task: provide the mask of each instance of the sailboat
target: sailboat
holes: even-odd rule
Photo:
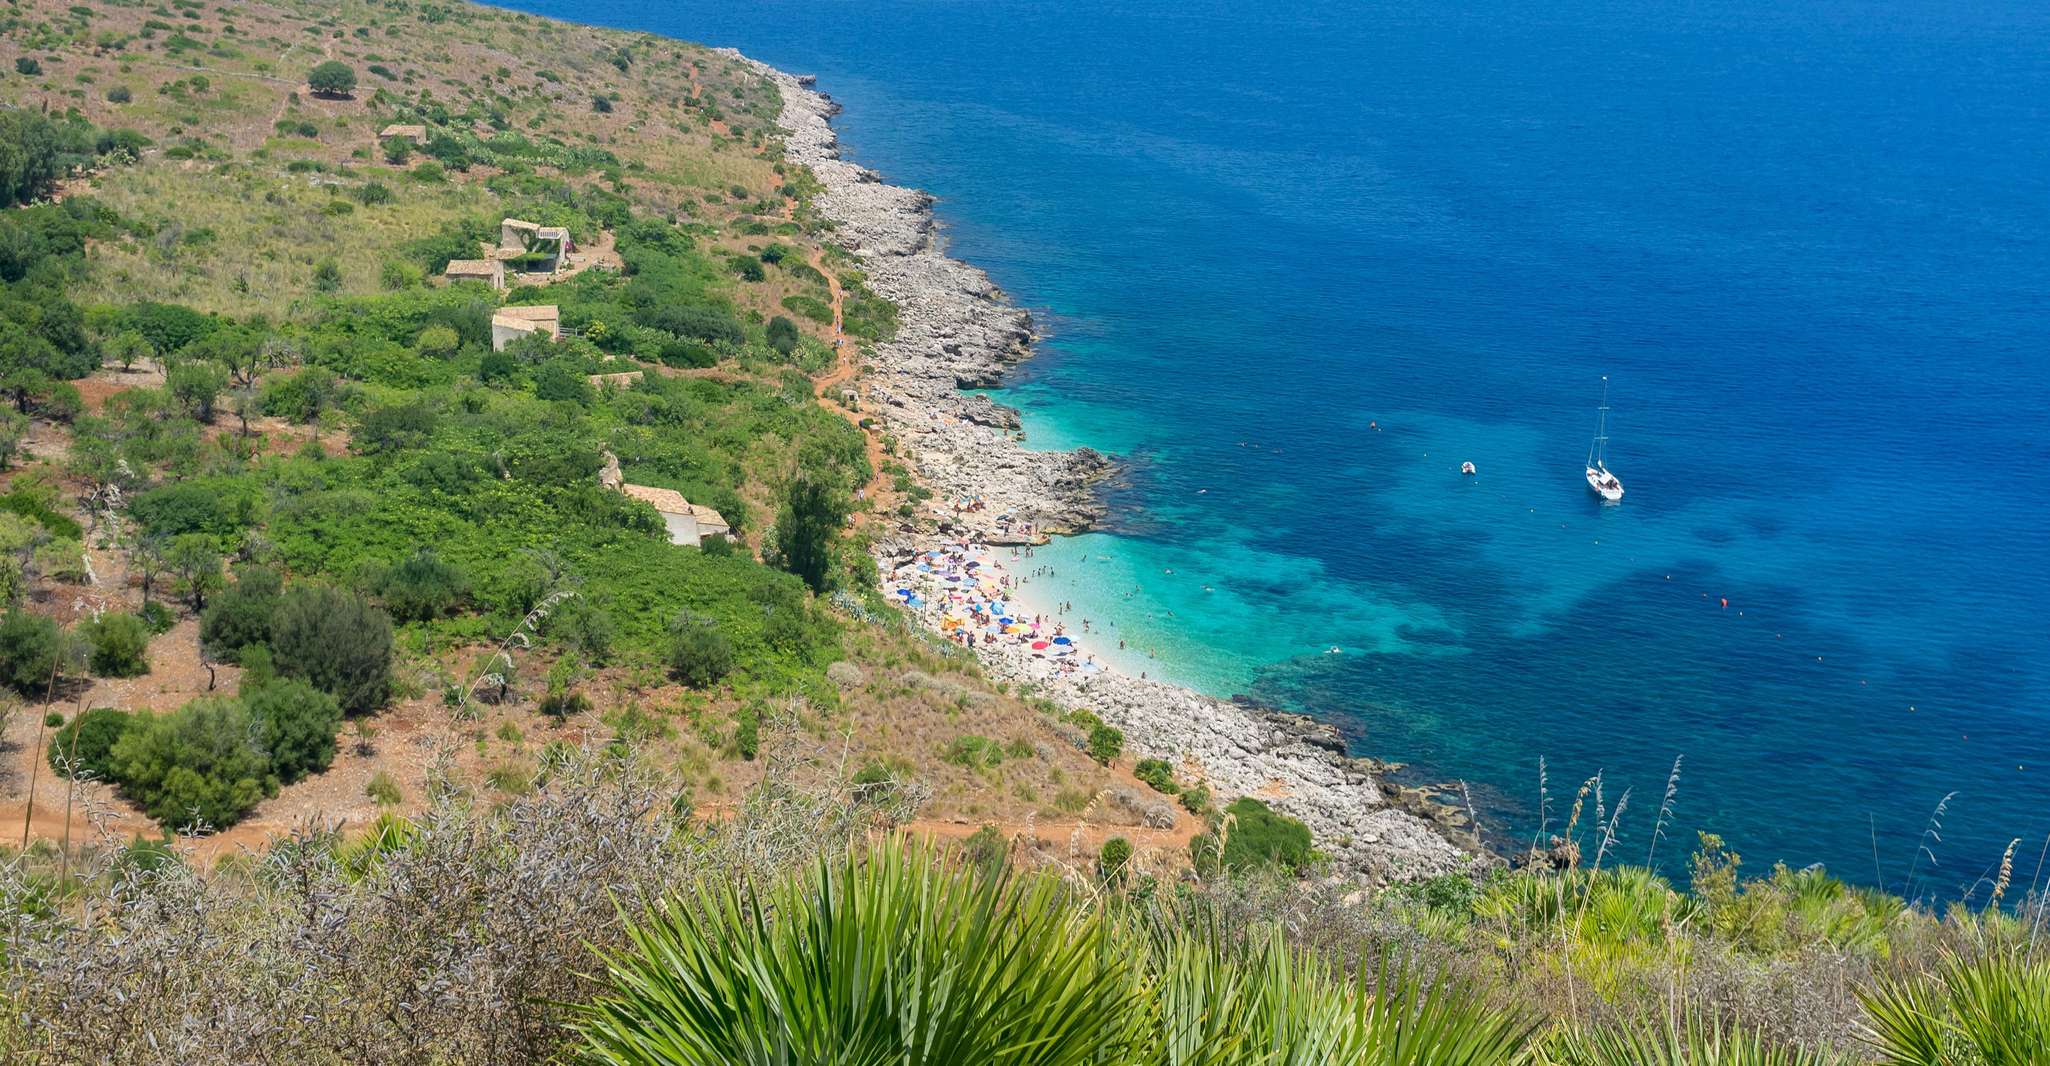
[[[1607,402],[1607,378],[1604,374],[1602,403],[1599,409],[1597,433],[1591,444],[1586,463],[1585,475],[1590,489],[1606,502],[1619,502],[1625,491],[1618,478],[1605,467],[1606,432],[1606,420],[1609,409]]]

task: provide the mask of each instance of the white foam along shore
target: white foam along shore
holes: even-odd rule
[[[893,340],[873,348],[862,407],[883,420],[935,495],[931,518],[906,524],[877,548],[886,589],[932,630],[977,652],[993,676],[1032,687],[1063,706],[1088,709],[1125,732],[1127,752],[1171,758],[1182,776],[1203,779],[1220,800],[1249,794],[1303,821],[1342,870],[1375,881],[1429,876],[1467,867],[1475,857],[1377,782],[1373,761],[1348,757],[1334,729],[1298,716],[1275,714],[1119,672],[1093,659],[1086,645],[1096,635],[1071,632],[1041,609],[1037,628],[1017,595],[1020,580],[1005,568],[1020,544],[1088,527],[1103,515],[1091,487],[1113,468],[1094,451],[1041,452],[1021,446],[1016,413],[962,389],[995,385],[1008,368],[1031,354],[1032,324],[980,270],[946,256],[938,241],[930,195],[884,183],[875,173],[840,158],[830,120],[839,107],[804,79],[744,58],[782,92],[787,158],[812,170],[825,189],[819,208],[836,226],[835,241],[860,259],[870,287],[899,308],[899,328]]]

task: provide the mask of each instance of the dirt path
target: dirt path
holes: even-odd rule
[[[269,78],[269,80],[290,86],[287,92],[281,97],[268,125],[258,132],[259,138],[266,136],[276,128],[278,122],[282,121],[297,91],[297,85],[280,78]],[[333,59],[333,50],[331,42],[322,41],[322,50],[324,59]],[[279,67],[283,68],[283,61],[297,45],[296,43],[280,56]]]
[[[823,250],[814,250],[807,261],[825,277],[829,288],[832,319],[832,339],[835,346],[836,360],[834,367],[815,381],[815,391],[822,406],[837,413],[863,431],[866,457],[872,472],[871,480],[861,490],[862,497],[875,503],[871,511],[856,517],[858,521],[891,509],[886,498],[888,483],[883,467],[887,457],[882,445],[880,429],[862,426],[863,417],[858,409],[850,409],[840,401],[841,391],[850,384],[860,370],[859,346],[850,342],[844,331],[844,310],[845,294],[838,278],[827,266]]]

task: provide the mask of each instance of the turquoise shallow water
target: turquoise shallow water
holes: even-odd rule
[[[751,5],[525,0],[519,7],[729,44],[819,80],[848,109],[839,124],[851,154],[895,180],[934,190],[956,253],[984,267],[1048,326],[1045,352],[997,396],[1021,409],[1034,447],[1098,446],[1128,460],[1107,529],[1039,552],[1056,575],[1035,588],[1124,637],[1135,669],[1326,716],[1369,751],[1473,782],[1488,821],[1514,836],[1536,823],[1538,757],[1548,757],[1555,797],[1598,769],[1635,792],[1625,849],[1643,847],[1673,757],[1686,755],[1677,831],[1718,830],[1753,862],[1823,862],[1848,876],[1903,887],[1929,810],[1955,790],[1936,863],[1921,863],[1913,891],[1951,895],[1973,885],[2010,839],[2050,833],[2048,459],[2042,425],[2050,406],[2050,137],[2050,13],[2027,2],[1739,0],[1713,4],[1231,4],[768,0]],[[1603,374],[1613,384],[1612,463],[1629,488],[1621,507],[1595,505],[1579,474]]]

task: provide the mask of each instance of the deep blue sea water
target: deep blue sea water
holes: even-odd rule
[[[518,0],[518,8],[731,45],[786,69],[810,72],[848,108],[837,124],[854,158],[939,196],[955,253],[984,267],[1052,332],[1043,354],[1005,391],[1037,446],[1095,445],[1131,461],[1110,528],[1042,551],[1057,577],[1038,590],[1125,636],[1135,669],[1308,710],[1344,725],[1363,750],[1472,782],[1485,818],[1513,835],[1535,826],[1540,755],[1559,809],[1583,776],[1604,770],[1609,798],[1632,787],[1623,854],[1645,850],[1673,758],[1687,758],[1665,857],[1683,856],[1697,827],[1723,833],[1752,865],[1822,862],[1847,877],[1948,896],[1985,874],[2014,836],[2028,874],[2050,828],[2050,446],[2050,7],[2031,0],[1593,0],[1589,3],[1133,0],[1083,2]],[[1610,460],[1629,490],[1621,506],[1597,506],[1580,477],[1603,374],[1614,406]],[[1931,808],[1954,790],[1940,840],[1915,859]]]

